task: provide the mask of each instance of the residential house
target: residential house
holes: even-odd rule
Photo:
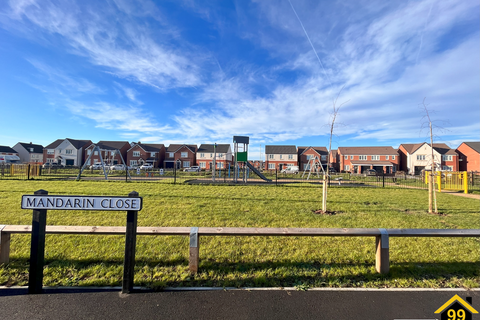
[[[85,159],[88,165],[90,165],[101,162],[100,155],[104,162],[104,163],[109,165],[122,164],[124,161],[128,166],[127,161],[127,152],[131,147],[129,142],[125,141],[100,141],[96,144],[92,144],[85,148]],[[96,145],[99,149],[94,150]]]
[[[82,166],[85,160],[85,156],[84,149],[92,144],[92,141],[88,140],[78,140],[67,138],[65,139],[59,139],[52,143],[46,146],[43,151],[43,159],[44,163],[57,163],[66,166]]]
[[[25,143],[19,142],[12,148],[17,151],[20,159],[20,162],[24,163],[37,164],[43,164],[43,146],[37,144],[29,143]]]
[[[0,146],[0,163],[21,163],[19,155],[17,151],[12,148],[8,146]]]
[[[197,147],[196,145],[176,144],[171,144],[166,150],[164,164],[164,168],[168,169],[169,168],[174,168],[175,164],[177,169],[188,168],[196,163],[196,159]]]
[[[333,167],[336,171],[340,171],[340,167],[339,165],[340,161],[339,159],[338,150],[334,149],[330,151],[330,167]]]
[[[339,168],[342,171],[356,173],[362,173],[368,169],[373,169],[380,173],[390,174],[396,172],[399,167],[399,158],[397,150],[389,146],[381,146],[377,147],[338,147],[338,155],[340,163]]]
[[[249,160],[248,162],[256,169],[260,171],[264,170],[264,164],[265,164],[263,160]]]
[[[302,171],[310,170],[310,166],[316,163],[320,162],[325,170],[327,165],[328,150],[324,147],[298,147],[297,149],[299,170]],[[321,171],[321,168],[314,168],[315,171]]]
[[[409,174],[415,175],[419,175],[423,169],[431,170],[432,160],[432,151],[429,143],[423,142],[424,143],[412,144],[401,144],[399,147],[398,152],[400,156],[401,170]],[[434,143],[433,146],[434,159],[436,170],[458,171],[458,156],[456,152],[447,145],[443,143]]]
[[[211,170],[213,167],[213,159],[216,158],[216,169],[221,169],[228,168],[233,162],[233,155],[232,150],[230,144],[216,144],[216,151],[213,144],[201,144],[197,151],[196,164],[203,170]]]
[[[127,150],[126,161],[127,165],[132,167],[139,166],[145,163],[149,163],[153,165],[154,168],[162,168],[164,164],[165,154],[166,150],[164,144],[144,144],[140,142],[134,144]]]
[[[459,156],[459,171],[473,171],[480,172],[480,142],[464,142],[455,150]]]
[[[291,166],[298,166],[298,158],[296,146],[292,145],[265,145],[265,158],[266,156],[265,165],[266,169],[271,170],[281,170],[284,168]]]

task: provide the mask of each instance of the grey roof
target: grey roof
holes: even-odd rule
[[[297,151],[296,146],[292,145],[266,145],[265,148],[265,154],[297,154]]]
[[[144,149],[145,151],[150,152],[159,152],[165,146],[162,144],[145,144],[139,143],[138,145]]]
[[[326,147],[298,147],[298,154],[301,155],[305,152],[310,149],[312,149],[318,153],[318,154],[323,155],[328,155],[328,151]]]
[[[338,153],[342,155],[396,155],[399,153],[393,147],[389,146],[377,146],[379,147],[370,146],[368,147],[339,147],[338,149]]]
[[[25,143],[19,142],[19,143],[27,152],[32,153],[43,153],[43,146],[35,144],[29,143]],[[30,151],[30,148],[33,148],[33,151]]]
[[[214,153],[214,145],[212,144],[201,144],[197,151],[199,153]],[[229,149],[230,148],[231,148],[230,144],[217,144],[216,151],[218,153],[228,153]]]
[[[480,153],[480,142],[463,142],[471,148],[479,153]]]
[[[89,140],[79,140],[67,138],[65,139],[58,139],[52,143],[46,146],[45,149],[54,149],[60,145],[63,141],[67,140],[77,149],[79,149],[86,145],[87,144],[92,142]]]
[[[127,141],[100,141],[97,143],[97,147],[98,145],[100,149],[109,150],[119,150],[125,146],[126,145],[130,146],[129,142]]]
[[[177,151],[184,146],[185,146],[190,149],[193,153],[195,153],[197,149],[197,145],[193,145],[179,144],[170,144],[166,151],[169,152],[175,152]]]
[[[11,153],[18,153],[17,151],[8,146],[0,146],[0,152]]]

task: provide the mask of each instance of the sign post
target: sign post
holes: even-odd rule
[[[124,276],[122,284],[122,293],[130,293],[133,289],[136,241],[136,236],[138,212],[142,209],[142,199],[137,192],[133,191],[126,197],[86,196],[72,196],[48,195],[48,192],[44,190],[38,190],[32,195],[23,195],[21,209],[33,209],[29,278],[28,292],[32,294],[37,294],[42,292],[45,243],[46,224],[47,210],[89,210],[112,211],[127,211],[127,217],[124,266]]]

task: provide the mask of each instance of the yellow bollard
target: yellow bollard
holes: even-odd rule
[[[437,172],[437,179],[438,191],[441,192],[442,190],[442,179],[441,172]]]
[[[463,173],[464,192],[466,194],[468,194],[468,174],[465,170]]]

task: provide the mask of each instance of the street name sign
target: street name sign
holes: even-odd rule
[[[21,209],[66,210],[87,210],[110,211],[140,211],[142,208],[142,197],[119,197],[97,196],[70,196],[48,195],[22,195]]]

